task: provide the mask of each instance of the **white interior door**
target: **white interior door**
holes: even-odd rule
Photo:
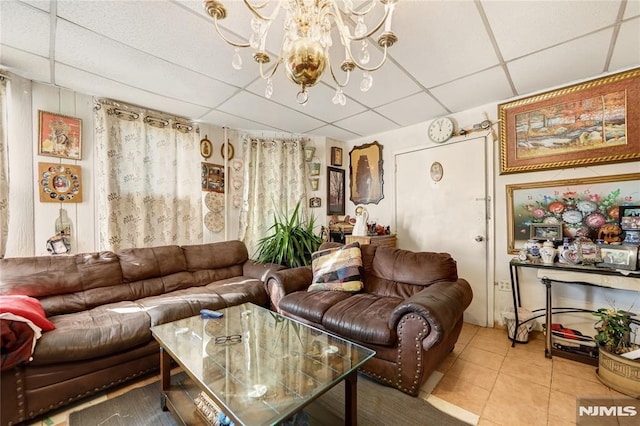
[[[396,169],[395,174],[396,191],[395,204],[396,228],[399,248],[418,251],[448,252],[456,260],[459,277],[467,280],[473,288],[473,301],[465,313],[464,321],[486,327],[488,323],[487,248],[487,224],[486,139],[483,137],[395,154]],[[441,163],[441,179],[431,178],[433,162]],[[436,165],[434,172],[440,171]]]

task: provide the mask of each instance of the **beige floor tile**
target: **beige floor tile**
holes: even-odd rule
[[[478,421],[477,426],[503,426],[502,424],[493,422],[485,418],[480,418],[479,423]]]
[[[496,381],[481,417],[499,424],[514,425],[545,425],[547,421],[548,404],[550,391],[548,387],[530,383],[525,383],[518,378],[506,375],[500,375]]]
[[[475,385],[470,381],[453,376],[447,375],[441,381],[431,394],[447,402],[477,415],[480,415],[489,396],[489,391],[480,387]]]
[[[487,368],[477,364],[459,358],[452,366],[447,373],[447,375],[464,379],[472,384],[489,391],[493,388],[495,382],[498,375],[498,371]]]
[[[547,424],[549,426],[574,426],[576,425],[575,421],[571,421],[566,419],[555,417],[550,414],[549,415],[549,416]]]
[[[483,328],[476,325],[464,323],[460,334],[458,339],[457,344],[461,344],[466,345],[475,335],[478,331]]]
[[[502,356],[505,356],[510,348],[511,342],[503,336],[501,334],[500,336],[492,334],[486,335],[484,336],[479,333],[470,341],[469,346],[485,350],[489,352],[495,353]]]
[[[595,382],[577,375],[572,375],[556,372],[555,367],[555,360],[554,362],[554,370],[552,374],[551,389],[566,393],[575,397],[600,396],[610,396],[611,394],[609,388],[600,383],[599,381]]]
[[[436,370],[442,373],[446,373],[458,358],[464,349],[465,346],[456,344],[453,351],[449,353],[445,359],[439,364]]]
[[[551,382],[552,370],[552,363],[546,363],[532,364],[531,357],[513,356],[514,355],[506,357],[500,370],[500,374],[506,374],[520,379],[522,383],[533,383],[544,386],[549,387]]]
[[[595,371],[597,367],[590,365],[574,361],[556,356],[554,356],[553,361],[554,373],[558,372],[559,373],[576,377],[596,383],[600,383]]]
[[[459,358],[493,370],[499,371],[505,357],[501,355],[490,352],[483,349],[478,348],[470,346],[467,346],[463,352],[461,353]]]
[[[568,394],[552,389],[550,393],[549,408],[549,418],[554,418],[559,420],[572,422],[575,423],[576,419],[576,396]]]

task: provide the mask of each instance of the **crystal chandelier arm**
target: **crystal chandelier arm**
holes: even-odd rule
[[[338,86],[343,88],[345,87],[349,84],[351,72],[350,71],[346,71],[347,74],[346,79],[344,83],[340,83],[337,78],[334,72],[333,66],[332,65],[330,61],[329,63],[329,67],[331,75],[333,80]]]
[[[271,16],[267,17],[263,16],[258,10],[263,8],[269,4],[272,0],[267,0],[263,3],[255,6],[250,3],[249,0],[243,0],[243,2],[247,8],[251,11],[251,13],[259,19],[265,21],[273,21],[278,14],[283,1],[284,0],[279,0],[276,7]]]
[[[275,64],[267,75],[265,75],[263,68],[263,64],[261,61],[259,64],[260,75],[262,79],[266,80],[272,78],[275,73],[277,70],[281,61],[279,57],[278,59],[275,63]]]
[[[355,10],[351,10],[351,12],[349,12],[345,11],[344,13],[356,16],[364,16],[373,10],[377,2],[377,0],[371,0],[367,8],[366,8],[362,11],[359,12]]]
[[[378,65],[371,67],[367,67],[359,63],[352,55],[350,47],[348,46],[346,50],[348,54],[348,57],[358,69],[369,72],[375,71],[379,69],[383,66],[386,61],[387,57],[387,53],[388,47],[384,46],[383,57]]]
[[[248,43],[234,42],[227,38],[221,31],[218,25],[218,21],[219,20],[215,19],[213,20],[216,31],[222,40],[226,42],[228,44],[232,46],[242,48],[248,47],[251,45]]]

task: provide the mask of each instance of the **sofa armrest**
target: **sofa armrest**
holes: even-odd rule
[[[305,290],[312,284],[313,273],[310,266],[305,266],[289,269],[284,269],[270,273],[266,281],[266,287],[270,300],[272,309],[279,311],[278,305],[280,300],[286,295],[293,292]]]
[[[470,305],[473,295],[471,287],[465,279],[459,279],[455,282],[440,282],[432,284],[403,302],[394,309],[389,320],[389,326],[393,329],[397,329],[399,322],[404,315],[412,313],[420,316],[426,320],[431,329],[423,343],[423,347],[427,349],[441,341],[447,332],[454,329],[464,311]]]
[[[262,263],[251,260],[247,260],[243,265],[243,275],[265,282],[270,274],[276,271],[284,269],[285,267],[281,265],[272,263]]]

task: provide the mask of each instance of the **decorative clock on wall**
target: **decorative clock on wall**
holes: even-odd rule
[[[429,125],[428,130],[428,136],[430,140],[436,143],[441,143],[445,142],[451,138],[454,133],[455,123],[451,118],[447,117],[442,117],[435,120]]]

